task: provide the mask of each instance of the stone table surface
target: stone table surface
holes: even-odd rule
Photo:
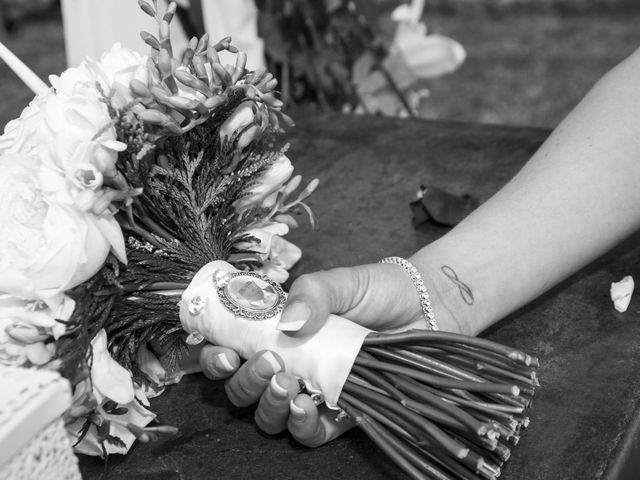
[[[459,194],[470,193],[483,202],[517,172],[548,135],[548,130],[432,121],[345,116],[337,114],[297,115],[298,125],[288,133],[291,145],[289,153],[297,172],[308,180],[317,176],[322,183],[309,202],[320,220],[320,231],[313,232],[305,225],[287,237],[303,248],[303,258],[292,271],[292,277],[317,269],[372,262],[389,255],[406,256],[445,233],[447,228],[428,224],[414,229],[408,205],[422,182]],[[521,310],[484,332],[482,336],[517,347],[541,358],[541,384],[529,413],[532,421],[502,472],[502,479],[596,479],[637,478],[640,468],[624,460],[634,457],[640,398],[640,297],[633,298],[626,314],[618,313],[611,307],[609,283],[640,271],[640,248],[636,236]],[[232,408],[225,398],[221,385],[198,374],[187,377],[151,403],[161,420],[180,427],[179,435],[159,443],[135,446],[127,457],[112,456],[102,478],[151,480],[190,479],[327,479],[376,480],[405,478],[361,432],[353,430],[321,448],[309,449],[297,444],[286,433],[272,437],[262,434],[253,423],[251,410]],[[80,464],[85,479],[99,478],[103,471],[102,460],[83,457]]]

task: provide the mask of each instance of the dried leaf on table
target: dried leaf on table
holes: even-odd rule
[[[413,225],[417,226],[427,221],[431,221],[438,224],[448,226],[453,226],[457,224],[477,207],[479,202],[475,198],[470,195],[456,195],[436,187],[430,186],[421,186],[417,199],[409,204],[413,213]]]

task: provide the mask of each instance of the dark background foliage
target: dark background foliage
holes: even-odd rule
[[[420,114],[427,118],[518,125],[554,127],[604,73],[640,45],[640,3],[635,0],[426,0],[425,20],[430,32],[444,34],[461,42],[467,50],[467,60],[457,72],[427,83],[432,95],[421,103]],[[4,31],[2,41],[43,78],[52,73],[58,73],[66,67],[61,19],[57,2],[44,0],[2,0],[5,20],[10,29]],[[33,96],[4,64],[0,64],[0,125],[17,116]],[[371,0],[364,3],[370,15],[388,11],[399,2],[395,0]],[[388,28],[384,15],[374,26],[381,29]]]

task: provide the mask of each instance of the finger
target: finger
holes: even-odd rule
[[[368,283],[368,269],[363,267],[339,268],[302,275],[292,283],[285,307],[278,325],[278,329],[291,335],[310,335],[319,330],[326,321],[330,313],[340,314],[349,310],[360,301]]]
[[[289,415],[290,403],[298,393],[299,385],[296,377],[286,372],[279,372],[271,378],[269,385],[261,397],[254,416],[258,427],[266,433],[271,434],[276,434],[286,430]]]
[[[350,419],[337,419],[340,411],[330,409],[324,405],[317,407],[309,395],[303,394],[299,394],[290,404],[290,414],[288,424],[288,428],[293,437],[298,441],[303,444],[310,447],[317,447],[324,444],[338,436],[354,426],[356,424]]]
[[[284,363],[278,354],[267,350],[258,353],[242,365],[238,370],[225,384],[225,390],[230,401],[235,405],[241,407],[251,405],[257,402],[264,391],[267,387],[272,377],[278,372],[284,369]]]
[[[207,378],[215,380],[227,378],[237,370],[241,364],[241,360],[239,356],[234,350],[227,348],[208,344],[204,346],[200,352],[199,358],[199,362],[203,372]]]
[[[179,362],[178,361],[181,371],[185,374],[190,374],[202,371],[202,367],[200,361],[200,356],[204,348],[211,344],[205,343],[195,345],[187,345],[186,355],[180,357]],[[163,357],[164,360],[169,353],[165,353]]]
[[[335,313],[374,330],[384,330],[392,328],[399,328],[420,320],[422,316],[421,306],[410,276],[396,265],[386,264],[371,264],[353,267],[339,268],[303,275],[293,282],[288,298],[277,328],[291,336],[311,335],[321,328],[330,313]]]

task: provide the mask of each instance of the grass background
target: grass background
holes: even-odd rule
[[[426,118],[499,124],[537,126],[553,128],[604,73],[640,46],[640,1],[623,0],[426,0],[425,19],[430,32],[444,34],[461,42],[467,50],[467,60],[457,72],[427,83],[432,95],[421,104],[420,113]],[[5,33],[3,42],[43,78],[52,73],[59,73],[66,67],[61,17],[55,3],[53,7],[20,19],[10,33]],[[0,64],[0,126],[18,115],[33,96],[5,65]],[[397,2],[389,0],[376,0],[381,8]]]

